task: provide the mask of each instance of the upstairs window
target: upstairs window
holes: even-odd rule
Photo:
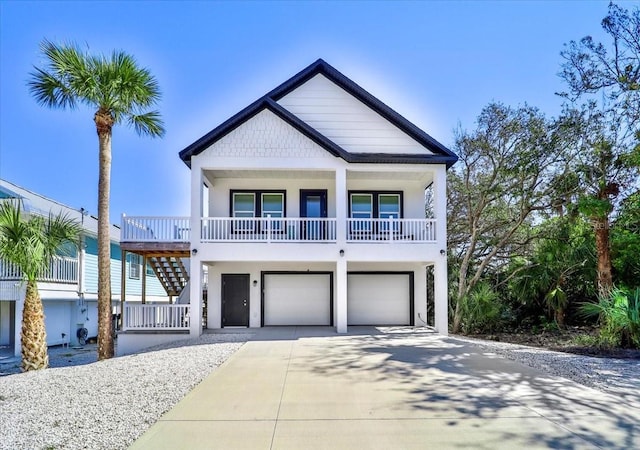
[[[378,218],[383,219],[400,219],[400,194],[379,194],[378,199]],[[385,231],[389,230],[389,222],[381,222],[381,230]],[[398,224],[396,221],[393,225],[393,231],[398,231]]]
[[[284,217],[284,193],[262,193],[262,217],[280,218]]]
[[[390,225],[386,220],[402,218],[402,192],[378,191],[352,191],[349,196],[350,206],[350,217],[353,219],[363,219],[352,221],[352,231],[366,232],[377,231],[389,231]],[[386,219],[381,221],[372,230],[372,221],[367,219]],[[393,225],[393,231],[399,231],[399,223]]]
[[[250,231],[252,232],[257,230],[255,218],[267,218],[278,219],[286,217],[285,200],[285,191],[263,191],[261,190],[249,191],[231,191],[231,216],[235,218],[246,219],[248,220],[237,220],[234,225],[234,231]],[[282,221],[273,221],[270,228],[276,230],[281,230],[284,226]]]
[[[255,211],[256,207],[255,202],[255,194],[251,193],[233,193],[233,217],[242,218],[251,218],[255,217]]]

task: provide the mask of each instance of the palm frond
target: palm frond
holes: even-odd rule
[[[152,137],[159,137],[163,136],[165,132],[164,125],[159,112],[155,111],[145,113],[136,115],[134,114],[129,115],[128,119],[128,123],[133,126],[136,132],[140,135],[148,135]]]
[[[45,106],[55,108],[73,108],[81,103],[98,110],[108,111],[114,119],[115,123],[120,123],[124,120],[135,129],[137,133],[157,137],[164,135],[164,128],[159,111],[148,111],[154,105],[160,101],[161,94],[157,80],[146,68],[140,67],[134,57],[122,51],[114,51],[110,56],[89,54],[73,43],[60,45],[44,40],[41,45],[41,51],[46,60],[45,66],[41,68],[36,67],[30,75],[28,86],[36,101]]]
[[[10,202],[1,202],[0,207],[0,257],[18,266],[27,280],[35,281],[38,276],[47,266],[52,256],[67,243],[76,243],[81,227],[73,220],[64,214],[54,215],[50,214],[48,218],[37,216],[28,216],[24,215],[20,205]]]

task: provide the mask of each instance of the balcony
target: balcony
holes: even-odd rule
[[[78,282],[78,258],[56,256],[52,258],[47,268],[38,276],[37,280],[42,282],[57,283],[63,283],[74,284]],[[17,266],[4,260],[0,260],[0,280],[7,281],[18,281],[23,279],[23,274]]]
[[[190,305],[174,304],[153,305],[125,302],[124,309],[124,316],[123,331],[164,331],[189,330],[190,322],[189,316],[190,310]]]
[[[201,219],[200,242],[209,243],[251,242],[262,243],[337,243],[338,220],[334,218],[246,218],[206,217]],[[356,219],[348,218],[344,223],[347,243],[436,243],[436,219]],[[187,243],[190,239],[190,218],[152,217],[133,217],[124,216],[122,221],[121,242]]]

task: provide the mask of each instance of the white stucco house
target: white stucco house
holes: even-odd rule
[[[446,189],[446,170],[457,161],[455,154],[324,61],[318,60],[182,150],[178,155],[191,170],[191,216],[182,218],[123,217],[122,247],[130,251],[156,253],[165,251],[177,257],[190,257],[189,305],[188,321],[183,319],[178,327],[199,335],[203,328],[256,327],[291,325],[332,325],[340,334],[353,325],[426,325],[428,296],[434,304],[436,331],[447,334]],[[432,267],[434,292],[427,292],[427,267]],[[149,327],[129,322],[129,330],[155,328],[177,328],[161,325]],[[427,215],[426,189],[434,201]],[[202,297],[205,282],[207,289],[206,301]]]
[[[79,341],[78,330],[86,330],[86,339],[97,336],[97,301],[98,281],[97,258],[97,219],[81,208],[76,209],[0,178],[0,201],[20,201],[25,214],[47,216],[50,212],[54,214],[62,213],[75,220],[83,227],[77,247],[72,246],[51,261],[49,268],[38,280],[38,287],[44,309],[47,344],[51,346],[64,344],[77,345]],[[150,265],[144,269],[141,260],[135,256],[124,257],[119,245],[120,231],[118,226],[111,226],[111,269],[113,314],[116,319],[120,313],[122,282],[126,285],[127,299],[134,303],[168,302],[169,297]],[[23,308],[26,288],[21,271],[15,266],[6,261],[0,259],[0,357],[19,356],[21,351],[20,339]]]

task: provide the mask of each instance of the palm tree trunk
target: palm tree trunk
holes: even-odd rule
[[[37,370],[47,368],[49,363],[47,349],[46,334],[44,318],[43,307],[35,279],[27,281],[26,292],[23,311],[21,337],[21,350],[22,360],[21,367],[23,371]]]
[[[112,358],[114,354],[111,290],[110,233],[110,221],[109,214],[110,192],[111,148],[111,133],[113,121],[110,113],[99,110],[94,117],[99,137],[99,175],[98,198],[98,360]]]
[[[591,219],[595,229],[595,235],[597,259],[597,282],[598,292],[600,296],[608,296],[611,291],[613,285],[612,274],[612,268],[610,248],[609,225],[608,217]]]

